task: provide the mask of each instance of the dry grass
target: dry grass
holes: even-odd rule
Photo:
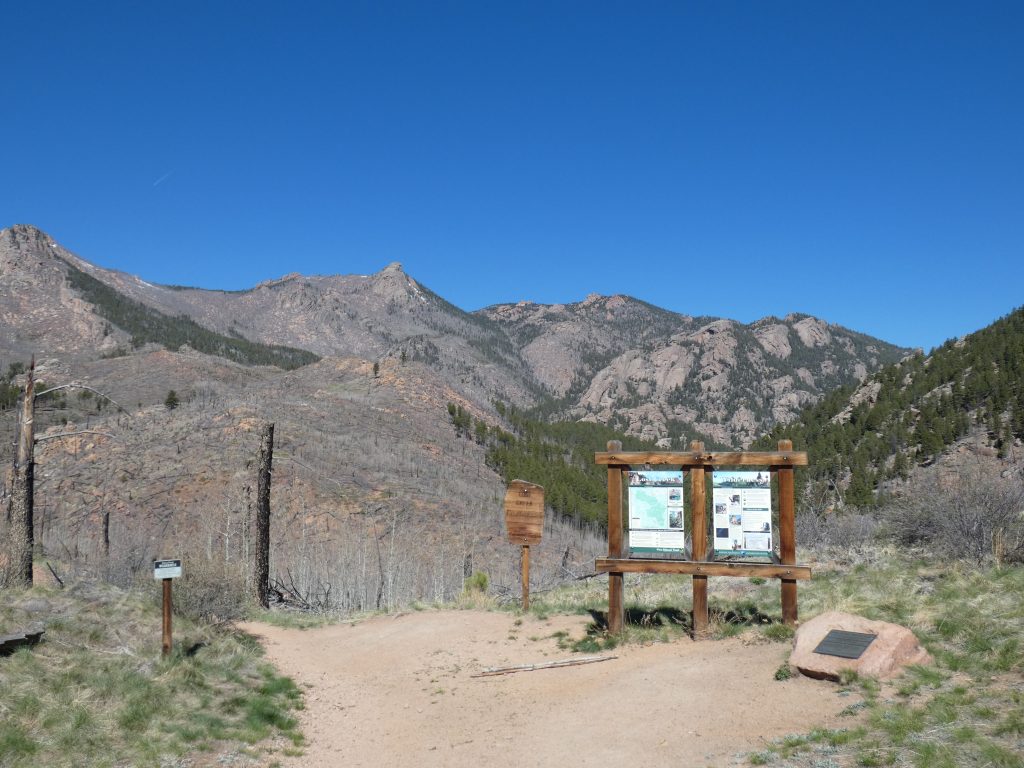
[[[852,707],[850,715],[863,708],[864,723],[841,731],[823,731],[789,737],[750,758],[752,763],[798,766],[850,765],[871,766],[991,766],[1020,768],[1024,761],[1024,569],[973,566],[961,562],[941,563],[933,559],[913,559],[882,550],[870,561],[818,575],[800,591],[801,616],[808,617],[829,610],[841,610],[909,626],[935,658],[935,666],[911,668],[898,680],[882,685],[870,679],[846,681],[851,691],[864,697],[861,707]],[[778,599],[776,590],[764,589],[754,600]]]
[[[33,649],[22,649],[0,662],[0,766],[121,766],[174,765],[190,753],[230,754],[243,765],[267,750],[296,750],[303,741],[291,712],[302,704],[294,684],[260,661],[261,649],[245,635],[175,617],[175,652],[166,661],[160,657],[160,617],[155,590],[126,591],[93,582],[76,582],[63,591],[41,589],[5,591],[0,626],[8,629],[39,622],[46,626],[45,640]]]

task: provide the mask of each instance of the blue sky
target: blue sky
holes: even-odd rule
[[[285,273],[371,273],[399,260],[411,275],[465,310],[505,301],[570,302],[594,293],[626,293],[678,312],[752,319],[804,311],[902,345],[926,347],[977,329],[1024,302],[1024,3],[387,3],[74,3],[7,3],[0,77],[0,226],[31,222],[86,259],[158,282],[239,289]]]

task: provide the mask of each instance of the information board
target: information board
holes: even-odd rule
[[[769,472],[733,471],[713,471],[713,492],[714,550],[716,557],[728,556],[741,557],[766,557],[772,554],[771,490]]]
[[[179,559],[169,559],[165,560],[154,561],[153,565],[154,569],[154,579],[159,580],[170,578],[179,578],[182,574],[182,561]]]
[[[682,556],[685,550],[683,483],[683,474],[682,470],[658,471],[630,469],[628,475],[629,549],[635,553],[667,553]]]

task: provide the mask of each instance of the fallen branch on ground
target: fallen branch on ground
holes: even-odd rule
[[[63,580],[59,576],[50,563],[46,560],[46,565],[52,575],[59,585],[62,590],[65,586]]]
[[[481,672],[470,676],[474,678],[502,675],[526,671],[533,671],[543,669],[566,667],[601,662],[616,659],[617,655],[606,655],[604,656],[594,656],[535,664],[522,665],[500,668],[488,668]]]

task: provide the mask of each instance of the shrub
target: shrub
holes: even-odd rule
[[[979,462],[952,473],[934,468],[922,474],[910,485],[905,493],[884,511],[885,516],[894,538],[903,545],[925,544],[949,556],[982,562],[991,556],[999,562],[1024,562],[1024,474],[1018,469],[1004,475],[999,464]]]
[[[471,576],[465,579],[464,584],[464,591],[468,593],[476,592],[481,594],[487,592],[489,584],[489,578],[486,572],[479,571],[475,571]]]
[[[784,681],[793,678],[793,669],[787,664],[783,664],[774,672],[774,679],[777,681]]]
[[[244,574],[234,566],[225,564],[221,561],[209,561],[199,555],[185,561],[182,577],[174,583],[173,602],[175,612],[192,619],[212,622],[239,619],[246,615],[248,599]]]

